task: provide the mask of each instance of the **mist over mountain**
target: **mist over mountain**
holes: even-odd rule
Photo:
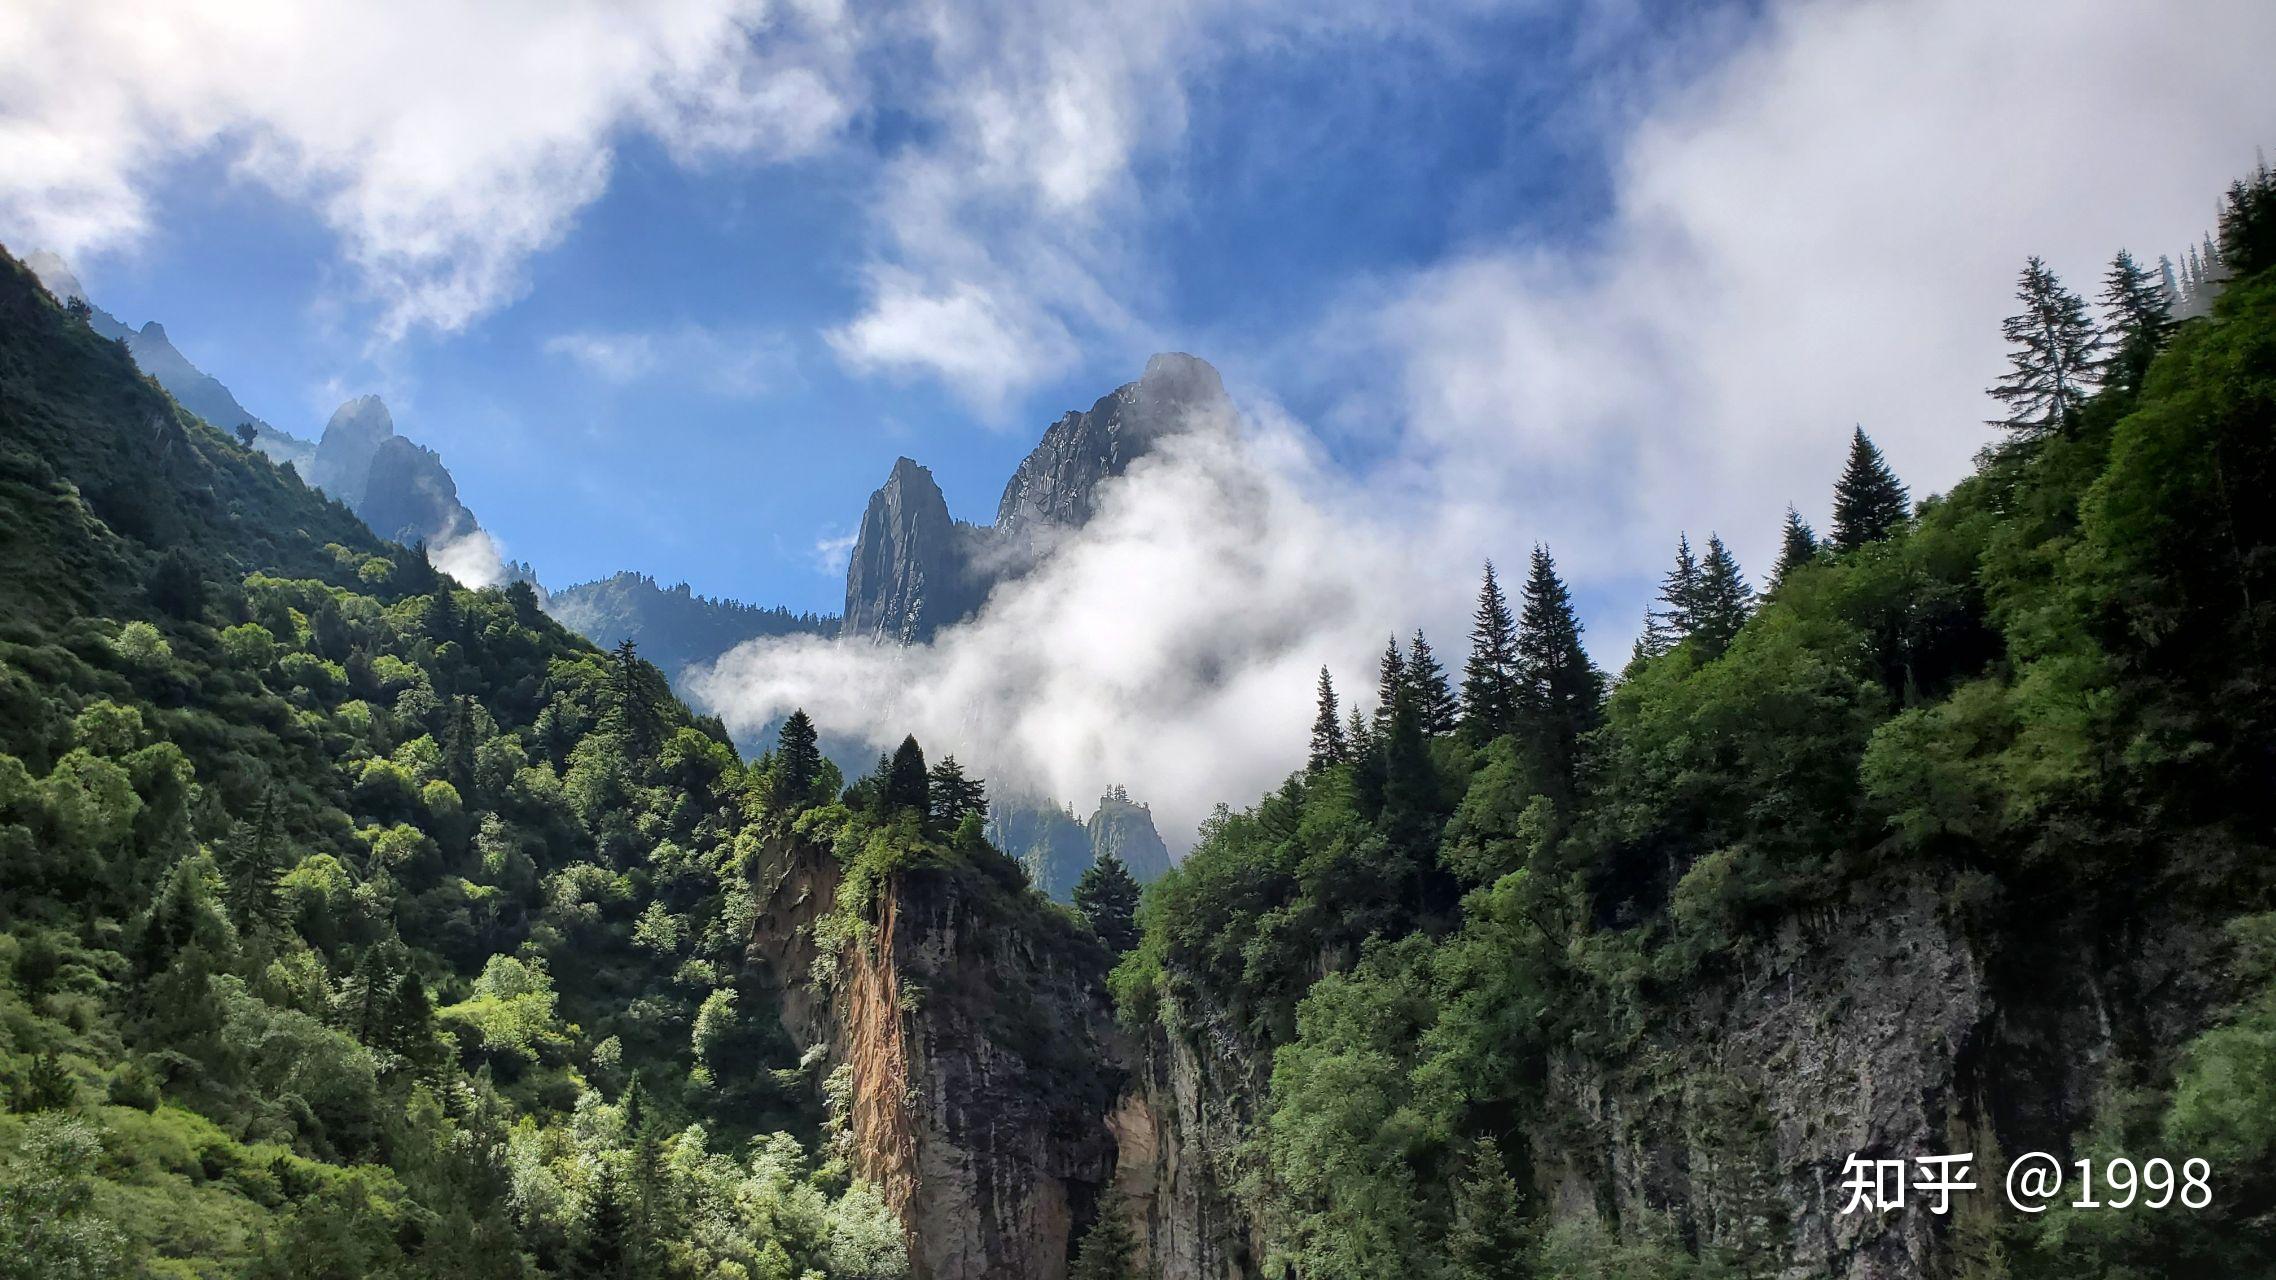
[[[1232,410],[1219,375],[1207,362],[1179,352],[1152,356],[1140,378],[1103,396],[1087,411],[1070,411],[1049,427],[1006,484],[992,527],[955,520],[930,472],[906,456],[897,460],[886,482],[872,496],[860,522],[847,573],[844,635],[901,644],[920,643],[977,612],[995,585],[1029,571],[1067,533],[1084,527],[1095,513],[1100,485],[1122,475],[1162,437],[1198,418],[1229,418]]]
[[[759,637],[798,634],[835,635],[839,620],[835,616],[796,612],[696,594],[685,582],[666,588],[646,573],[623,571],[605,578],[552,590],[546,609],[559,621],[606,649],[628,640],[635,642],[644,658],[660,667],[677,685],[688,668],[711,661],[740,643]]]

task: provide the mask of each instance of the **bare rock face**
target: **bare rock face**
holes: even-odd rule
[[[1012,546],[1046,546],[1048,532],[1082,527],[1095,515],[1098,489],[1105,480],[1122,474],[1164,436],[1189,427],[1209,425],[1231,414],[1221,378],[1207,362],[1180,352],[1152,356],[1142,377],[1099,399],[1088,412],[1069,412],[1051,427],[1009,480],[999,504],[995,528],[997,538]]]
[[[842,634],[899,644],[919,643],[975,610],[986,592],[973,582],[966,542],[971,533],[956,524],[930,471],[905,457],[898,459],[885,485],[873,494],[863,516],[848,571]]]
[[[1106,1115],[1121,1087],[1102,982],[1105,958],[1093,942],[1055,921],[1017,910],[1018,896],[974,869],[915,868],[894,873],[868,898],[866,934],[827,956],[816,948],[814,925],[834,910],[841,883],[839,866],[826,850],[787,840],[764,851],[752,948],[776,978],[785,1028],[804,1042],[823,1046],[827,1068],[848,1072],[850,1088],[843,1118],[856,1175],[878,1187],[903,1224],[916,1280],[1063,1280],[1079,1233],[1093,1220],[1115,1164]]]
[[[367,394],[344,402],[333,414],[318,441],[308,480],[353,509],[360,503],[373,458],[383,443],[396,435],[392,417],[382,398]]]
[[[921,643],[978,610],[993,585],[1024,573],[1049,552],[1060,536],[1087,523],[1097,512],[1100,489],[1170,434],[1190,429],[1222,429],[1231,422],[1232,409],[1216,369],[1194,356],[1172,353],[1153,356],[1141,378],[1099,399],[1089,411],[1070,412],[1052,426],[1015,472],[1004,491],[993,527],[955,522],[929,472],[906,457],[898,460],[886,483],[869,499],[848,569],[843,633],[899,644]]]
[[[1270,1056],[1245,1043],[1223,1018],[1165,996],[1165,1021],[1148,1026],[1140,1043],[1126,1049],[1133,1063],[1127,1086],[1108,1118],[1117,1149],[1112,1196],[1100,1211],[1125,1213],[1139,1246],[1138,1273],[1161,1280],[1241,1280],[1258,1275],[1267,1251],[1267,1234],[1254,1206],[1244,1202],[1238,1191],[1262,1177],[1253,1141],[1270,1078]]]

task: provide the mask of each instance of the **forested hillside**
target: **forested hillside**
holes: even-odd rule
[[[906,1272],[901,1231],[875,1191],[852,1180],[835,1116],[745,954],[753,912],[748,871],[767,831],[770,774],[745,769],[715,723],[692,719],[630,646],[605,654],[546,619],[529,587],[465,591],[266,459],[181,410],[108,341],[0,255],[0,1082],[0,1274],[48,1276],[892,1276]]]
[[[1132,1214],[1163,1274],[1333,1277],[2246,1276],[2276,1271],[2276,505],[2276,194],[2265,171],[2231,193],[2220,252],[2230,279],[2208,317],[2172,325],[2167,295],[2121,254],[2095,316],[2034,259],[2024,276],[2003,420],[1986,429],[1980,468],[1951,492],[1914,505],[1861,431],[1836,496],[1836,526],[1823,544],[1798,520],[1759,600],[1719,539],[1682,547],[1644,642],[1617,681],[1592,668],[1549,553],[1537,549],[1513,604],[1489,570],[1458,682],[1391,650],[1372,717],[1342,716],[1326,672],[1309,767],[1251,808],[1214,817],[1193,854],[1147,898],[1142,942],[1114,975],[1124,1018],[1151,1045],[1144,1109],[1162,1146]],[[2011,1210],[1998,1198],[2004,1162],[2028,1151],[2210,1162],[2210,1207]],[[1973,1152],[1981,1191],[1952,1213],[1841,1214],[1844,1159]]]

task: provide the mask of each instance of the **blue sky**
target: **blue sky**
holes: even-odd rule
[[[862,271],[876,236],[863,214],[877,166],[901,148],[921,145],[922,128],[885,110],[850,123],[842,147],[777,164],[682,165],[644,134],[619,138],[606,192],[579,211],[561,243],[529,258],[517,296],[458,329],[370,346],[371,311],[329,230],[305,202],[231,173],[236,156],[217,146],[154,170],[154,228],[126,253],[99,254],[79,267],[99,301],[132,323],[159,317],[186,353],[279,427],[313,437],[335,401],[371,388],[388,396],[402,431],[442,451],[468,502],[508,548],[557,585],[628,567],[748,600],[832,611],[843,582],[815,544],[850,529],[868,492],[902,452],[930,465],[959,515],[988,519],[1003,481],[1047,421],[1136,375],[1153,339],[1218,359],[1313,325],[1354,281],[1418,269],[1470,240],[1522,228],[1550,242],[1601,215],[1606,183],[1581,81],[1604,68],[1576,65],[1579,23],[1568,15],[1490,14],[1461,23],[1461,49],[1399,35],[1237,49],[1202,66],[1186,88],[1183,137],[1133,166],[1128,265],[1118,280],[1147,329],[1084,345],[1074,360],[996,405],[977,406],[919,375],[847,369],[822,336],[862,308]],[[645,335],[668,348],[653,374],[612,383],[563,354],[565,334]],[[1272,389],[1299,412],[1332,414],[1337,379],[1307,375]],[[1336,447],[1365,454],[1371,442],[1345,436]]]
[[[1049,421],[1135,376],[1151,351],[1183,348],[1216,362],[1248,415],[1234,437],[1186,436],[1132,476],[1084,535],[931,648],[761,644],[723,663],[703,699],[744,726],[804,705],[835,735],[948,742],[984,776],[1074,798],[1117,782],[1154,801],[1174,842],[1217,800],[1254,796],[1299,759],[1317,667],[1364,688],[1386,631],[1422,626],[1457,660],[1481,557],[1513,567],[1546,542],[1574,588],[1596,657],[1617,667],[1678,535],[1720,533],[1759,581],[1789,501],[1822,527],[1852,425],[1865,426],[1918,496],[1951,486],[1983,445],[2017,268],[2033,253],[2089,291],[2113,252],[2178,253],[2210,227],[2218,194],[2276,135],[2276,5],[2205,0],[2182,22],[2156,0],[1776,0],[1708,5],[1638,0],[1155,0],[499,0],[21,3],[18,39],[0,42],[0,241],[63,252],[101,303],[131,323],[160,317],[185,351],[276,425],[309,434],[350,394],[382,392],[405,433],[440,450],[483,523],[555,585],[629,567],[758,603],[835,610],[843,580],[815,549],[846,532],[898,454],[930,464],[959,515],[988,519],[1007,474]]]

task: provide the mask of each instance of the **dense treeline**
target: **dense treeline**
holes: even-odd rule
[[[605,654],[548,621],[527,585],[468,592],[245,447],[185,414],[9,259],[0,262],[0,1025],[0,1273],[26,1275],[887,1277],[906,1273],[900,1225],[848,1169],[843,1127],[747,964],[751,863],[784,815],[778,774],[805,767],[807,786],[836,787],[817,759],[745,768],[715,722],[691,717],[629,644]]]
[[[1693,997],[1745,969],[1781,924],[1825,905],[1923,883],[1976,948],[2028,988],[2035,948],[2119,948],[2176,920],[2228,930],[2227,969],[2163,1016],[2188,1028],[2185,1044],[2122,1032],[2099,1110],[2066,1137],[2081,1154],[2202,1154],[2225,1180],[2210,1211],[2059,1211],[1972,1225],[1953,1249],[1966,1276],[2260,1275],[2276,1265],[2265,1216],[2276,1201],[2276,860],[2276,648],[2276,506],[2276,188],[2265,171],[2231,191],[2217,262],[2229,277],[2209,317],[2173,324],[2172,296],[2119,254],[2097,319],[2034,258],[2024,273],[1997,435],[1966,482],[1916,505],[1859,429],[1825,542],[1790,511],[1780,561],[1758,598],[1718,537],[1700,555],[1685,537],[1642,641],[1616,683],[1590,668],[1549,552],[1536,549],[1517,609],[1489,565],[1458,695],[1420,637],[1385,652],[1372,716],[1342,715],[1323,670],[1308,767],[1250,809],[1217,812],[1190,858],[1146,898],[1142,940],[1113,976],[1126,1019],[1228,1022],[1272,1061],[1245,1195],[1293,1273],[1315,1278],[1773,1275],[1781,1264],[1773,1214],[1706,1247],[1680,1212],[1598,1224],[1528,1203],[1558,1062],[1604,1062],[1646,1096],[1683,1076],[1660,1039]],[[1753,1114],[1738,1106],[1723,1127],[1741,1169]]]

